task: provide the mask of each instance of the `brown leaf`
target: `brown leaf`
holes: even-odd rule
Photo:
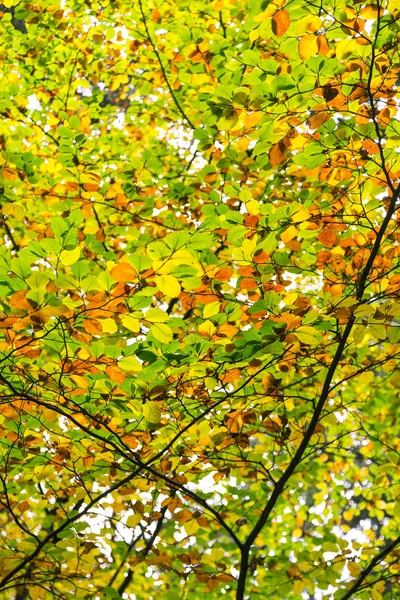
[[[322,88],[322,91],[324,99],[328,102],[332,100],[339,94],[339,90],[331,85],[327,85]]]
[[[193,519],[193,513],[186,509],[184,509],[174,514],[174,520],[182,524],[187,522]]]
[[[287,148],[283,140],[281,140],[272,146],[269,152],[269,157],[271,166],[273,167],[277,166],[283,162],[286,156]]]

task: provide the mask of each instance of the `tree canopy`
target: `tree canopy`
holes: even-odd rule
[[[0,595],[4,600],[101,599],[276,599],[393,600],[400,597],[400,268],[399,264],[400,142],[399,101],[400,69],[400,6],[397,0],[134,0],[4,0],[0,7],[2,73],[0,87],[0,231]]]

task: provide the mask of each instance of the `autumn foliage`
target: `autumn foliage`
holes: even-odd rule
[[[195,0],[40,0],[5,0],[0,6],[2,76],[0,86],[0,232],[0,597],[5,600],[212,599],[272,599],[393,600],[400,597],[400,266],[400,112],[400,5],[397,0]]]

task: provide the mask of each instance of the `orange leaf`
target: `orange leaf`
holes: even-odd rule
[[[328,42],[325,35],[321,35],[317,37],[317,40],[318,54],[322,55],[326,55],[329,51],[330,50]]]
[[[282,163],[285,158],[287,150],[285,143],[281,140],[272,146],[269,152],[269,157],[271,166],[275,167]]]
[[[216,272],[216,273],[213,278],[220,281],[228,281],[232,276],[234,272],[231,268],[225,267],[220,269]]]
[[[262,119],[263,115],[262,111],[255,111],[245,115],[244,121],[245,127],[246,129],[250,129],[257,125],[260,120]]]
[[[241,373],[240,369],[233,369],[228,372],[222,376],[222,380],[224,384],[234,381],[240,378],[241,374]]]
[[[125,379],[125,374],[122,370],[117,367],[115,367],[107,366],[105,370],[106,375],[113,381],[117,383],[123,383]]]
[[[325,246],[329,248],[334,246],[338,244],[339,243],[339,239],[335,232],[331,229],[327,228],[323,230],[322,230],[318,236],[318,240]]]
[[[249,265],[251,266],[244,266],[239,268],[238,271],[239,274],[245,277],[249,277],[255,274],[256,272],[256,271],[253,266]]]
[[[304,35],[299,41],[298,48],[299,55],[302,59],[306,60],[318,54],[318,48],[317,37],[313,34]]]
[[[2,174],[3,178],[4,178],[10,181],[14,181],[17,179],[18,175],[17,171],[14,169],[12,169],[7,167],[3,169]]]
[[[285,9],[282,9],[273,15],[272,20],[272,30],[274,34],[278,36],[282,36],[286,32],[290,25],[290,17]]]
[[[89,319],[87,319],[83,321],[82,325],[85,331],[94,335],[100,335],[102,332],[102,326],[100,322],[98,321],[93,320]]]
[[[231,338],[238,332],[238,328],[228,323],[225,323],[218,327],[218,337],[226,337]]]
[[[117,265],[111,270],[110,274],[112,278],[116,281],[121,282],[132,282],[136,277],[136,271],[128,262],[124,262]]]
[[[255,289],[258,287],[258,283],[253,278],[249,277],[246,277],[242,279],[240,283],[240,289],[246,289],[248,290]]]
[[[318,129],[318,128],[332,117],[333,116],[329,113],[321,110],[308,119],[308,124],[311,129]]]

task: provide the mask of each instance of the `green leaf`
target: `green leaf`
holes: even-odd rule
[[[312,345],[314,346],[320,344],[322,340],[322,336],[314,327],[308,326],[300,326],[294,331],[294,335],[298,338],[299,341],[305,344]]]
[[[158,424],[161,419],[161,411],[159,406],[156,402],[150,401],[146,401],[143,405],[143,414],[146,419],[151,423]]]

